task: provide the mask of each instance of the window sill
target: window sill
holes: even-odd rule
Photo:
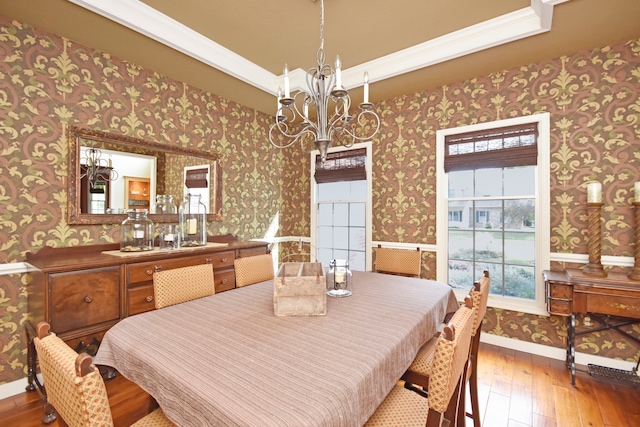
[[[549,314],[543,302],[542,306],[535,301],[529,301],[513,298],[508,298],[489,295],[487,306],[489,307],[535,315],[549,317]],[[461,290],[454,290],[455,294],[459,301],[463,301],[468,292]]]

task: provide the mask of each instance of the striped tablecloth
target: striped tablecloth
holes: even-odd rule
[[[255,427],[282,426],[299,427],[361,426],[375,410],[412,361],[420,346],[433,336],[446,313],[455,311],[459,305],[449,286],[438,282],[366,272],[354,272],[354,293],[348,298],[327,298],[327,316],[297,317],[278,317],[273,314],[273,281],[264,282],[123,319],[106,333],[94,362],[113,367],[155,397],[168,418],[180,426],[222,426]]]

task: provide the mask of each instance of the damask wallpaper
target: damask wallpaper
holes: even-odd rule
[[[281,206],[282,154],[265,142],[269,117],[222,98],[65,39],[0,17],[0,109],[0,263],[24,262],[26,251],[35,251],[46,245],[57,247],[117,242],[119,238],[119,226],[72,226],[66,223],[68,148],[65,132],[67,126],[74,125],[134,136],[170,145],[205,151],[216,151],[222,155],[223,181],[223,221],[209,224],[209,234],[233,233],[241,239],[263,237]],[[0,275],[0,384],[25,377],[26,348],[22,331],[26,310],[26,275]]]
[[[242,239],[274,236],[310,236],[309,154],[300,149],[278,150],[271,147],[266,136],[271,117],[106,54],[0,16],[0,87],[0,263],[24,262],[26,253],[47,246],[70,246],[114,242],[118,240],[118,226],[71,226],[66,223],[68,147],[63,131],[70,124],[150,139],[169,145],[216,151],[222,155],[224,221],[209,224],[209,234],[233,233]],[[383,122],[373,144],[373,240],[437,245],[435,201],[436,197],[435,132],[439,129],[544,112],[551,113],[551,252],[585,254],[586,182],[595,178],[603,183],[605,206],[603,210],[603,255],[633,256],[633,213],[631,205],[633,183],[640,180],[640,39],[531,64],[447,86],[387,100],[376,105]],[[26,311],[26,274],[0,275],[0,384],[25,377],[26,351],[22,330]],[[485,332],[563,348],[567,330],[562,319],[491,309],[485,319]],[[606,331],[580,337],[578,351],[630,360],[640,356],[637,345]],[[424,253],[423,278],[436,278],[436,254]],[[273,247],[283,255],[296,250],[294,243]],[[639,337],[638,327],[628,327]]]

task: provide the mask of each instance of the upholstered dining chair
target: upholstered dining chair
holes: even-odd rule
[[[85,353],[78,354],[55,334],[50,331],[50,324],[41,321],[37,326],[37,336],[34,340],[45,388],[47,401],[43,422],[48,423],[53,422],[56,418],[54,411],[71,427],[107,427],[114,426],[105,385],[99,371],[92,363],[92,357]],[[133,424],[132,427],[150,427],[173,426],[175,425],[164,416],[162,410],[158,408]]]
[[[414,277],[420,277],[421,269],[421,252],[418,247],[417,250],[410,250],[390,248],[383,248],[379,245],[375,252],[375,270],[376,272]]]
[[[262,255],[253,256],[235,259],[234,263],[236,279],[236,287],[242,287],[269,280],[274,278],[274,268],[272,254],[264,254]]]
[[[401,385],[397,384],[364,426],[369,427],[397,426],[410,427],[433,427],[447,425],[451,422],[455,422],[459,396],[464,377],[469,355],[474,313],[471,298],[467,297],[464,305],[458,309],[452,318],[450,323],[445,326],[442,333],[433,339],[436,343],[434,352],[432,373],[427,392],[427,397],[407,384]]]
[[[465,387],[461,390],[457,424],[464,427],[465,415],[474,419],[474,426],[481,427],[477,389],[477,361],[482,323],[485,315],[490,287],[490,279],[488,271],[484,271],[484,275],[479,281],[475,282],[473,287],[469,294],[474,307],[472,341],[466,378],[469,383],[469,392],[471,399],[471,413],[466,413],[465,407],[466,399]],[[435,351],[435,341],[431,340],[422,346],[411,365],[402,377],[404,381],[427,389],[433,368],[433,362]]]
[[[213,272],[213,268],[211,264],[200,264],[198,265],[190,266],[161,271],[154,272],[153,277],[153,281],[155,308],[158,309],[215,294],[215,286]]]
[[[465,408],[466,404],[466,396],[465,387],[463,387],[460,397],[457,426],[465,426],[465,417],[473,418],[474,427],[481,427],[478,392],[477,369],[479,350],[480,338],[483,320],[486,313],[488,297],[490,290],[490,280],[489,273],[486,269],[483,276],[479,281],[474,283],[474,287],[470,293],[473,304],[476,309],[474,316],[473,331],[470,354],[469,363],[466,376],[471,404],[471,412],[467,412]]]

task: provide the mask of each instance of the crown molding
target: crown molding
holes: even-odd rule
[[[371,83],[400,75],[449,60],[545,32],[551,29],[554,6],[571,0],[531,0],[531,6],[483,22],[347,69],[343,70],[343,86],[348,90],[362,85],[364,72],[368,71]],[[276,95],[278,86],[283,87],[283,76],[272,73],[145,4],[137,0],[67,0],[73,3],[153,39],[270,94]],[[290,91],[306,90],[306,71],[299,68],[290,71]]]

